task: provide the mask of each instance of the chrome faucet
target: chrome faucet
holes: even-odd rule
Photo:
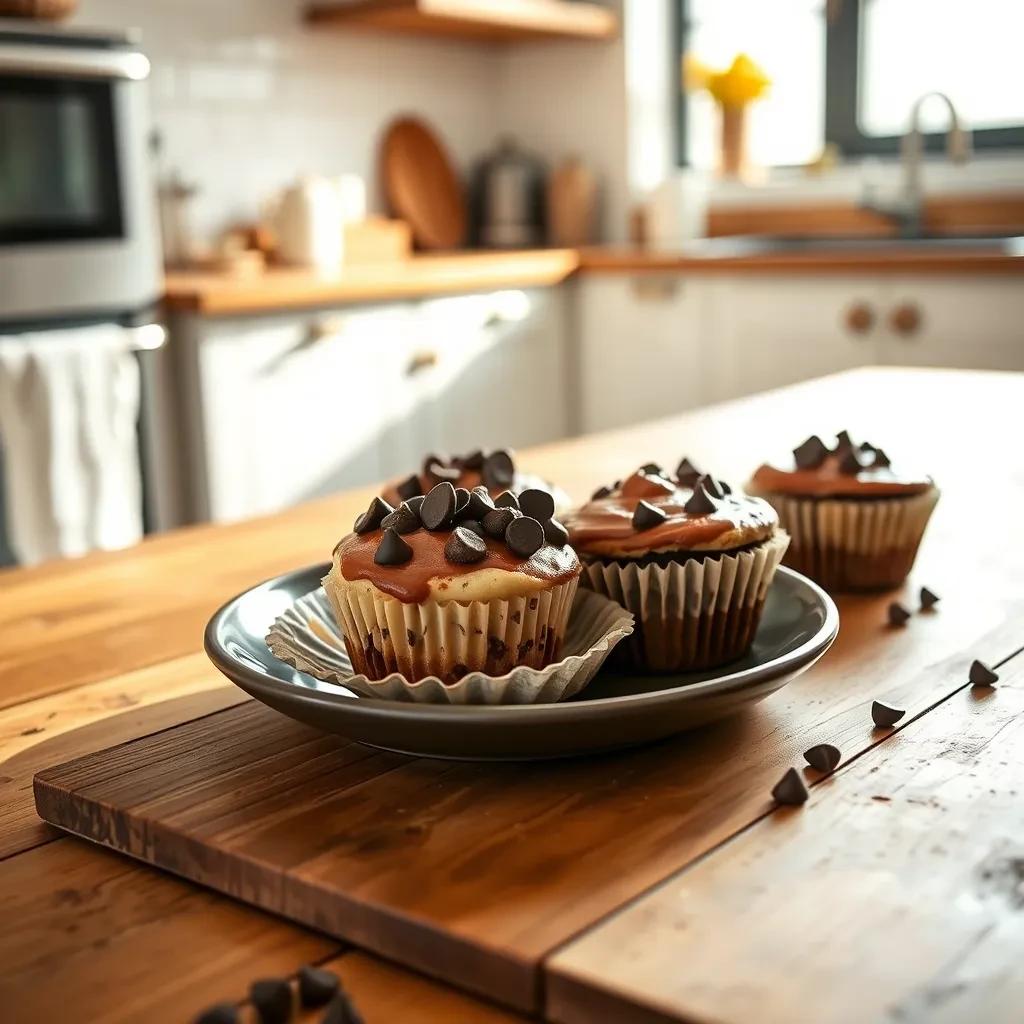
[[[972,151],[970,131],[965,128],[951,99],[943,92],[935,91],[924,94],[916,100],[911,110],[908,128],[901,141],[901,160],[903,171],[903,183],[900,197],[892,204],[882,204],[875,202],[870,194],[866,195],[861,205],[865,208],[889,217],[899,226],[901,237],[917,237],[921,235],[924,197],[922,167],[924,139],[920,124],[921,110],[925,102],[934,97],[944,101],[949,113],[949,124],[946,147],[948,158],[955,164],[966,163]]]

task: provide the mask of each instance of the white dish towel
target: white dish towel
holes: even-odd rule
[[[142,535],[142,494],[136,426],[139,414],[140,386],[139,371],[129,331],[114,324],[0,336],[0,438],[5,464],[4,492],[9,546],[22,564],[33,564],[58,556],[76,556],[97,548],[108,549],[134,544]]]

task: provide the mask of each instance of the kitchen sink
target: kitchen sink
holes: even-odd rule
[[[857,236],[820,236],[816,237],[775,235],[748,235],[711,238],[702,241],[695,246],[703,255],[729,257],[776,253],[828,251],[887,250],[943,251],[982,250],[997,255],[1024,256],[1024,236],[926,236],[910,238],[873,238]]]

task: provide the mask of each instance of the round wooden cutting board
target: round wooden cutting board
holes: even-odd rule
[[[385,132],[381,150],[381,171],[384,194],[393,213],[409,222],[416,244],[422,249],[453,249],[465,245],[467,232],[467,210],[463,187],[443,147],[434,132],[421,120],[403,116],[391,123]]]

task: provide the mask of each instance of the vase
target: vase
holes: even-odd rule
[[[750,167],[748,152],[748,109],[746,105],[722,105],[720,109],[721,115],[721,141],[719,171],[721,177],[731,179],[744,179],[749,177]]]

